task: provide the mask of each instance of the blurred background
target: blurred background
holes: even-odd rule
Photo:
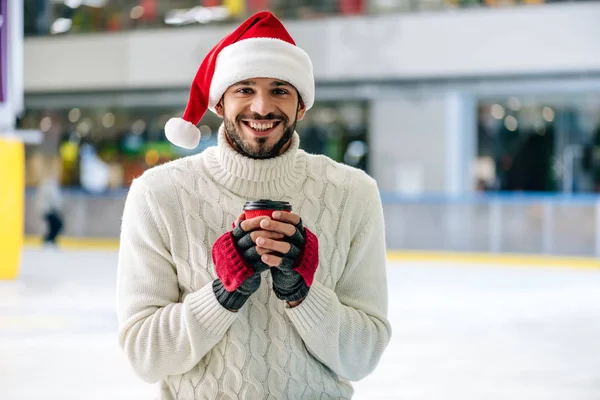
[[[124,195],[131,180],[152,166],[214,146],[220,119],[208,112],[199,125],[203,135],[199,147],[190,153],[173,147],[165,139],[163,128],[169,117],[181,115],[187,99],[189,84],[200,62],[211,46],[237,23],[258,10],[269,9],[284,20],[298,44],[312,56],[317,84],[317,103],[298,128],[305,149],[363,169],[377,179],[384,194],[391,249],[410,249],[545,253],[588,256],[600,255],[600,239],[593,194],[600,190],[600,63],[597,20],[600,4],[593,2],[496,1],[392,0],[105,0],[24,0],[24,112],[18,116],[17,128],[43,132],[43,142],[26,146],[26,173],[27,195],[26,232],[30,235],[40,234],[44,226],[32,213],[33,192],[50,169],[59,176],[68,210],[64,231],[67,236],[117,237]]]
[[[73,357],[97,345],[97,365],[118,366],[109,377],[91,378],[71,367],[82,383],[101,389],[95,398],[144,398],[115,347],[114,272],[122,211],[129,184],[146,169],[215,146],[220,119],[208,111],[199,125],[203,140],[192,152],[174,147],[166,140],[163,128],[169,118],[182,115],[195,71],[213,45],[253,12],[268,9],[281,18],[296,41],[312,58],[316,81],[316,103],[297,127],[303,149],[364,170],[377,180],[383,198],[390,266],[390,311],[396,334],[380,369],[356,390],[364,399],[598,399],[600,391],[600,357],[593,350],[600,331],[600,260],[600,1],[535,0],[0,0],[22,24],[10,39],[21,44],[5,86],[19,87],[13,111],[0,103],[0,127],[26,138],[24,230],[26,247],[17,286],[0,286],[7,300],[0,307],[10,318],[0,319],[0,335],[12,339],[0,348],[0,359],[25,360],[24,335],[45,338],[36,344],[46,357]],[[0,381],[19,382],[32,368],[24,360],[16,367],[0,362]],[[38,250],[49,229],[59,229],[60,253]],[[14,385],[9,398],[50,398]],[[50,208],[60,209],[61,227],[42,216]],[[108,335],[77,342],[73,335],[91,331]],[[48,382],[60,382],[59,372],[39,369]],[[41,304],[52,308],[43,319],[31,311]],[[108,253],[89,253],[91,247],[109,248]],[[47,332],[61,333],[63,340],[48,339]],[[73,392],[56,390],[64,400]],[[48,297],[37,297],[40,286]],[[506,266],[535,266],[535,270]]]

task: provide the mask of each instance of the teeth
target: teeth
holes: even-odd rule
[[[265,124],[256,123],[252,122],[249,122],[250,127],[255,130],[260,131],[264,131],[270,129],[274,126],[275,123],[274,122]]]

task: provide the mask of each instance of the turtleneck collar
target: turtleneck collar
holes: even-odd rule
[[[205,164],[216,181],[235,194],[243,198],[258,199],[278,199],[288,194],[295,188],[300,185],[306,175],[307,154],[299,148],[299,136],[295,131],[290,145],[284,153],[274,158],[261,160],[251,159],[237,152],[229,143],[225,136],[223,123],[218,131],[218,146],[205,150]]]

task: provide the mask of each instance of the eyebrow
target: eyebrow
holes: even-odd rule
[[[252,80],[244,80],[244,81],[237,82],[237,83],[232,86],[252,86],[256,85],[256,82]],[[270,86],[275,87],[279,87],[286,86],[291,87],[291,84],[288,83],[283,81],[273,81]]]

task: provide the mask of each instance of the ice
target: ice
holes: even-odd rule
[[[600,400],[600,271],[534,267],[468,265],[445,263],[410,262],[389,265],[390,317],[393,328],[392,340],[378,368],[367,378],[355,384],[355,399],[480,400],[508,399],[513,400]],[[154,398],[155,388],[139,380],[131,370],[117,343],[115,305],[116,252],[47,250],[30,248],[24,252],[19,280],[0,282],[0,399],[19,400],[78,399],[92,400],[109,399],[147,400]]]

